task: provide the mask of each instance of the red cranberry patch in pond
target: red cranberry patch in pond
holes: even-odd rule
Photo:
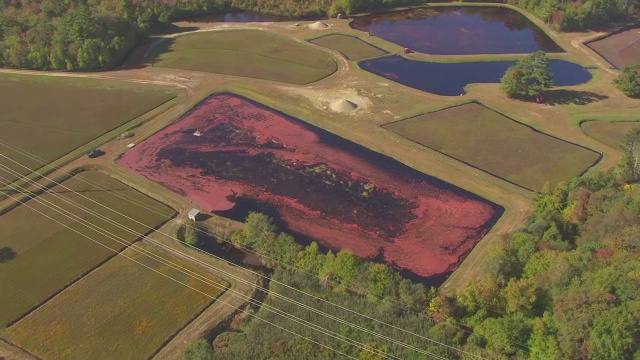
[[[422,277],[436,276],[452,271],[502,214],[502,208],[463,190],[412,169],[390,158],[239,96],[231,94],[217,94],[208,98],[176,122],[130,150],[117,162],[189,198],[205,210],[232,214],[236,202],[263,204],[276,211],[289,230],[316,240],[323,246],[336,250],[347,248],[368,259],[381,254],[388,264]]]

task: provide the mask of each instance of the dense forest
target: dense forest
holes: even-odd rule
[[[112,68],[121,63],[130,50],[151,34],[154,25],[192,16],[236,10],[245,10],[296,17],[333,15],[339,12],[355,13],[372,9],[418,3],[420,0],[162,0],[0,0],[0,66],[14,68],[48,70],[102,70]],[[600,25],[630,16],[640,8],[640,0],[579,0],[566,2],[562,0],[508,0],[508,2],[527,9],[543,20],[555,24],[559,29],[570,30]]]
[[[269,1],[249,0],[96,0],[0,0],[0,66],[14,68],[48,70],[104,70],[118,65],[131,49],[152,33],[154,25],[198,15],[237,10],[245,10],[297,17],[325,15],[329,11],[338,11],[343,5],[333,5],[332,0],[273,0]],[[353,0],[340,1],[349,12],[363,9],[363,4],[352,5]],[[389,6],[407,3],[407,0],[380,0],[379,3]],[[376,6],[375,1],[366,6]]]
[[[314,243],[304,248],[286,233],[279,233],[269,218],[261,214],[250,214],[244,229],[231,236],[231,241],[240,246],[253,248],[265,255],[264,264],[274,270],[270,290],[346,319],[351,323],[396,339],[449,359],[463,359],[470,354],[493,359],[640,359],[640,194],[640,128],[628,133],[621,149],[627,154],[616,168],[547,188],[536,197],[534,210],[524,227],[507,236],[492,249],[483,275],[450,294],[436,294],[435,290],[405,279],[386,265],[362,260],[349,251],[322,253]],[[202,340],[190,348],[187,359],[194,353],[217,359],[248,358],[263,359],[280,358],[329,358],[328,350],[249,316],[240,316],[232,321],[230,330],[215,337],[213,344]],[[425,358],[422,354],[302,309],[273,294],[267,297],[265,303],[364,344],[365,348],[347,345],[337,339],[320,334],[263,308],[253,310],[252,314],[324,343],[355,358],[376,359],[371,349],[410,359]],[[289,286],[425,337],[430,341],[405,333],[302,295]]]

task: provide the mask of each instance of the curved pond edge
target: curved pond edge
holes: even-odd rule
[[[431,91],[435,89],[426,89],[417,85],[412,85],[406,81],[410,77],[404,77],[404,82],[399,79],[395,79],[383,76],[382,70],[377,72],[363,68],[363,63],[368,62],[373,62],[388,58],[397,57],[403,60],[415,63],[422,62],[422,63],[442,65],[459,65],[471,63],[485,63],[512,62],[515,66],[518,59],[510,59],[506,57],[496,60],[491,58],[477,59],[465,59],[465,61],[434,61],[426,59],[415,59],[398,54],[392,54],[384,56],[363,60],[356,62],[360,70],[378,77],[401,85],[412,89],[440,96],[447,96],[451,97],[466,94],[466,87],[473,84],[500,84],[500,79],[502,75],[494,81],[467,82],[459,89],[463,92],[461,94],[457,92],[448,94]],[[578,62],[571,59],[568,60],[560,57],[549,57],[549,66],[552,67],[554,62],[562,62],[574,65],[580,67],[589,75],[589,79],[582,82],[562,85],[553,85],[556,87],[561,87],[578,86],[590,83],[596,79],[598,74],[593,72],[598,67],[588,67]],[[398,74],[390,70],[389,74],[396,75]],[[503,69],[506,72],[508,68]]]
[[[388,131],[394,133],[391,131],[386,129],[386,126],[415,118],[424,115],[438,112],[473,103],[478,104],[503,116],[519,125],[524,126],[535,132],[555,139],[584,149],[599,155],[597,159],[576,177],[580,177],[587,173],[592,168],[598,164],[603,159],[603,153],[599,152],[580,144],[560,138],[551,134],[546,133],[528,124],[519,121],[506,114],[491,107],[477,100],[470,101],[449,106],[436,110],[419,114],[403,119],[391,122],[381,125],[381,127]],[[486,170],[466,161],[460,159],[446,153],[396,134],[398,136],[414,144],[424,147],[462,163],[475,169],[483,172],[518,187],[534,193],[540,193],[537,191],[526,187],[509,180],[503,177]]]
[[[353,28],[351,24],[355,18],[363,17],[367,15],[376,14],[386,12],[398,11],[422,8],[449,7],[494,7],[507,8],[515,11],[523,15],[537,27],[539,28],[567,54],[567,51],[558,40],[557,34],[542,21],[526,10],[509,4],[499,3],[495,3],[475,2],[471,3],[467,2],[450,2],[446,3],[434,3],[426,5],[407,6],[382,9],[377,10],[350,16],[349,27],[355,31],[360,31]],[[381,39],[397,46],[401,45],[382,39]]]
[[[332,32],[314,36],[308,37],[304,40],[310,43],[332,51],[335,51],[339,53],[346,59],[357,63],[361,61],[369,60],[388,56],[393,54],[393,53],[381,47],[370,42],[364,40],[360,37],[342,32]],[[318,39],[332,35],[336,35],[347,36],[359,40],[372,47],[384,52],[385,54],[378,56],[371,57],[358,60],[354,60],[350,59],[347,55],[342,52],[338,50],[333,49],[317,44],[313,43],[313,41]]]

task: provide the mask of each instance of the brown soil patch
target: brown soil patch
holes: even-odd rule
[[[640,63],[640,28],[635,28],[612,35],[600,40],[589,43],[588,46],[597,52],[609,62],[619,69],[621,69],[628,65]]]

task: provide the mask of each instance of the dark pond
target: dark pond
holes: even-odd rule
[[[446,55],[531,53],[540,50],[547,52],[564,52],[561,48],[538,27],[517,11],[498,7],[428,7],[399,11],[373,14],[355,19],[351,24],[353,28],[364,31],[369,31],[374,35],[402,46],[424,53]]]
[[[453,96],[462,94],[466,85],[473,83],[498,83],[508,68],[516,64],[516,61],[469,62],[463,63],[442,63],[410,60],[400,56],[391,56],[383,58],[364,61],[359,63],[361,68],[378,75],[410,87],[436,94],[446,96]],[[572,86],[588,82],[592,77],[588,70],[582,66],[574,63],[562,60],[550,60],[550,66],[554,76],[554,86]]]

